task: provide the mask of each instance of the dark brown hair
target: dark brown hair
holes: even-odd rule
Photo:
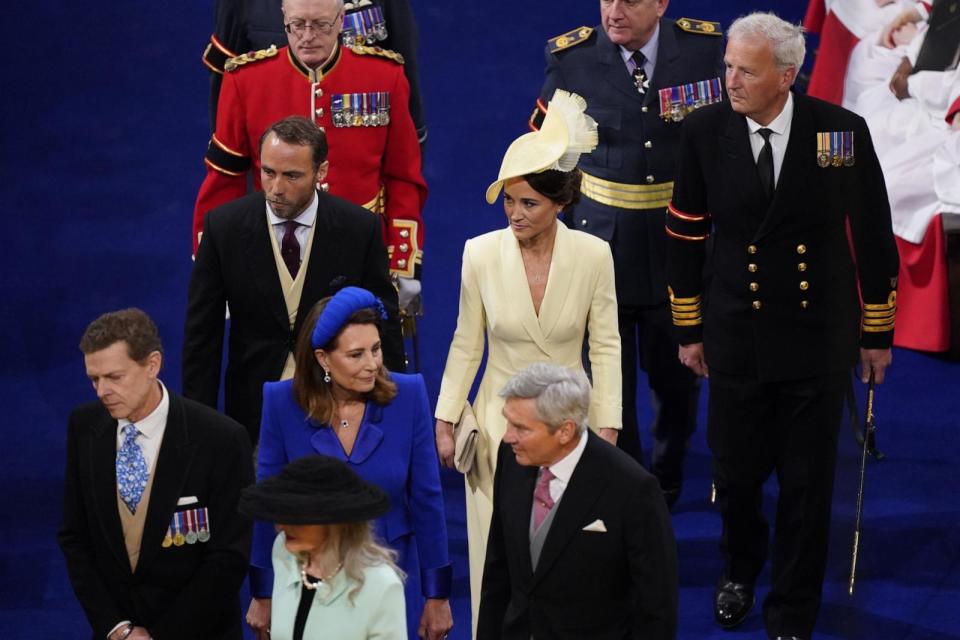
[[[296,366],[293,382],[293,390],[296,401],[309,417],[323,424],[329,424],[332,419],[334,404],[331,388],[333,383],[324,382],[324,370],[315,357],[312,341],[313,328],[331,298],[327,297],[317,302],[311,309],[302,325],[294,353]],[[351,314],[338,331],[335,337],[327,344],[320,347],[325,351],[330,352],[336,349],[338,341],[345,328],[351,325],[374,325],[382,337],[381,321],[378,313],[371,309],[362,309]],[[382,363],[377,373],[373,389],[367,394],[367,398],[379,405],[386,405],[397,396],[397,388]]]
[[[578,203],[580,199],[580,187],[582,176],[580,170],[575,168],[571,171],[565,172],[557,170],[549,170],[537,173],[524,175],[523,179],[537,192],[560,205],[565,209]]]
[[[162,353],[163,349],[156,325],[146,313],[136,307],[103,314],[88,325],[80,341],[79,347],[82,353],[89,354],[105,349],[117,342],[126,342],[129,358],[142,364],[152,352],[156,351]]]
[[[310,147],[312,151],[312,157],[314,169],[318,168],[327,158],[328,152],[328,143],[324,132],[313,121],[301,116],[289,116],[270,125],[261,136],[258,149],[261,154],[263,145],[268,136],[272,133],[280,140],[286,143]]]

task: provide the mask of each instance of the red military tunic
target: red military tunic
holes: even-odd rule
[[[418,139],[409,111],[409,90],[399,54],[370,47],[337,48],[329,61],[316,71],[304,67],[286,47],[261,51],[234,58],[224,76],[217,113],[217,127],[206,154],[207,175],[199,191],[194,212],[194,250],[198,244],[204,216],[214,208],[246,194],[247,188],[246,172],[253,166],[255,188],[260,189],[259,138],[272,123],[291,115],[310,117],[325,130],[329,145],[328,191],[384,216],[384,239],[390,258],[391,272],[411,278],[422,257],[423,227],[420,213],[428,192],[422,175]],[[371,111],[374,101],[383,108],[388,99],[389,117],[352,118],[337,117],[339,123],[351,126],[335,126],[333,106],[356,105],[360,111],[364,102]]]

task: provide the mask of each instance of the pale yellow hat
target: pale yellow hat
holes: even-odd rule
[[[575,168],[581,154],[593,151],[598,143],[597,124],[585,111],[588,104],[580,95],[557,89],[550,101],[540,130],[522,135],[513,142],[505,153],[497,180],[486,189],[486,201],[491,204],[495,202],[505,181],[519,176],[551,170],[570,171]]]

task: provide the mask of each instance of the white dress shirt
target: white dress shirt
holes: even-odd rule
[[[782,110],[778,116],[765,127],[773,132],[769,137],[772,150],[774,169],[774,187],[778,184],[780,172],[782,166],[791,128],[794,103],[792,92],[788,92],[788,97]],[[756,162],[764,144],[764,139],[758,132],[763,126],[747,116],[746,120],[749,131],[749,138],[754,160]]]
[[[550,495],[555,503],[559,501],[563,494],[578,463],[585,449],[589,433],[585,432],[580,434],[578,442],[574,449],[563,458],[547,468],[555,476],[550,482],[549,487]]]
[[[313,197],[310,203],[302,213],[292,220],[298,223],[298,225],[294,232],[300,248],[300,260],[303,261],[305,253],[307,240],[311,229],[316,219],[318,210],[318,197],[315,191]],[[269,222],[273,229],[278,245],[282,246],[283,237],[286,231],[284,225],[288,220],[279,217],[273,212],[269,202],[266,202],[266,210]]]
[[[659,33],[659,21],[656,26],[653,34],[646,44],[642,46],[639,50],[645,57],[644,71],[647,79],[652,81],[656,64]],[[631,76],[636,66],[632,59],[634,52],[621,45],[619,47],[621,56]]]
[[[134,423],[139,433],[134,441],[141,448],[149,475],[153,475],[169,412],[169,394],[162,382],[158,380],[161,390],[162,397],[160,402],[153,412],[142,419]],[[117,448],[121,448],[124,438],[124,428],[131,422],[126,419],[118,419]]]

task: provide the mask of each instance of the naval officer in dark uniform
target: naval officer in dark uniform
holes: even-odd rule
[[[764,481],[776,471],[779,491],[772,551],[772,584],[762,610],[769,638],[810,639],[818,611],[826,565],[839,425],[851,368],[859,358],[862,380],[880,383],[891,360],[898,263],[884,178],[864,119],[845,109],[790,91],[806,52],[802,29],[766,12],[738,19],[729,30],[725,58],[728,101],[701,109],[684,121],[675,189],[667,214],[668,264],[673,319],[680,342],[679,359],[700,375],[710,375],[708,442],[713,454],[723,529],[721,543],[725,566],[715,593],[715,618],[722,627],[737,627],[754,604],[754,584],[767,558],[769,529],[761,508]],[[704,285],[705,239],[712,234],[711,279]]]
[[[538,129],[549,98],[557,88],[581,94],[588,103],[587,113],[599,123],[599,145],[593,153],[582,156],[578,167],[583,171],[582,200],[566,223],[609,241],[614,256],[622,352],[623,388],[623,428],[617,444],[643,463],[636,408],[637,362],[648,374],[654,413],[653,432],[655,444],[650,468],[660,482],[669,505],[674,504],[681,490],[683,460],[689,438],[695,429],[699,383],[693,374],[678,363],[668,308],[663,217],[672,190],[681,120],[688,111],[721,98],[723,40],[718,23],[682,18],[676,21],[662,17],[670,0],[600,0],[601,24],[598,28],[582,27],[550,40],[546,48],[547,76],[529,125]]]
[[[211,131],[215,130],[217,104],[226,61],[247,52],[270,48],[271,44],[279,48],[288,44],[281,7],[281,0],[214,0],[215,28],[203,56],[203,62],[211,71],[210,119]],[[344,45],[357,44],[382,47],[400,53],[404,60],[404,70],[410,86],[410,111],[421,147],[426,140],[427,131],[421,94],[417,61],[418,31],[409,0],[351,0],[343,3],[344,21],[341,36]]]

